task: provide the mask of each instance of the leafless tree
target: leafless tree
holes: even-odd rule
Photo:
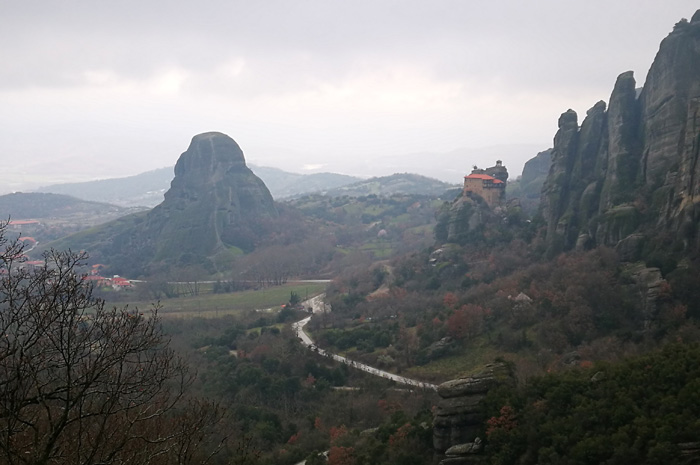
[[[21,244],[7,238],[7,222],[0,222],[0,464],[117,464],[204,463],[210,456],[199,447],[209,441],[208,429],[222,418],[221,410],[215,405],[188,400],[184,395],[191,378],[184,363],[168,346],[168,340],[161,331],[156,308],[144,314],[124,308],[106,308],[104,301],[93,297],[91,287],[78,272],[86,257],[81,253],[51,251],[44,254],[44,265],[35,268],[29,267],[24,258]]]

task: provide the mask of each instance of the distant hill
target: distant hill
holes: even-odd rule
[[[139,206],[154,207],[162,202],[164,194],[170,187],[170,183],[173,179],[173,167],[165,167],[132,176],[117,178],[75,183],[58,184],[39,188],[38,192],[70,195],[81,199],[101,202],[105,202],[124,207],[134,207]],[[277,199],[296,197],[310,193],[321,192],[360,181],[362,178],[334,173],[323,173],[305,174],[293,173],[275,168],[250,165],[251,170],[268,186],[273,197]]]
[[[43,243],[104,223],[126,216],[140,210],[136,208],[126,208],[104,203],[87,201],[61,194],[39,193],[15,193],[0,196],[0,219],[5,220],[10,219],[14,222],[18,220],[37,220],[28,224],[16,225],[15,230],[25,235],[29,235]]]
[[[134,210],[105,203],[82,200],[68,195],[45,193],[13,193],[0,196],[0,218],[25,219],[85,219],[94,218],[93,224],[97,224],[99,218],[113,219],[133,212]]]
[[[280,199],[296,197],[311,193],[321,193],[325,191],[355,183],[362,180],[358,177],[334,173],[324,173],[302,174],[288,172],[277,168],[250,165],[251,170],[264,181],[266,185],[275,199]]]
[[[326,191],[325,194],[331,196],[362,196],[371,195],[386,196],[398,194],[442,195],[447,191],[454,188],[455,185],[424,176],[407,173],[399,173],[388,176],[380,177],[376,177]]]
[[[110,203],[124,207],[132,207],[139,206],[152,207],[162,202],[164,194],[173,178],[173,167],[166,167],[127,177],[99,180],[84,182],[60,184],[39,188],[38,192],[70,195],[85,200]]]

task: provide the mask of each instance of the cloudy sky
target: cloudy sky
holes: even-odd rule
[[[618,73],[633,69],[640,87],[661,41],[682,17],[690,18],[699,5],[690,0],[534,0],[403,0],[231,0],[186,2],[176,0],[64,1],[0,1],[0,189],[1,193],[55,183],[130,175],[174,164],[194,134],[213,130],[227,133],[240,144],[249,162],[299,172],[331,171],[366,176],[410,171],[459,180],[472,164],[487,166],[500,157],[516,176],[525,160],[551,145],[559,114],[571,107],[581,115],[598,100],[607,100]]]

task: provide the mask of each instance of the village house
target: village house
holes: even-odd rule
[[[130,288],[134,285],[128,280],[119,276],[120,275],[114,275],[114,276],[111,280],[111,285],[113,289],[118,290],[124,289],[126,288]]]
[[[120,290],[134,287],[133,285],[129,280],[116,275],[112,278],[108,278],[101,276],[97,274],[91,274],[83,277],[83,280],[87,282],[92,283],[97,287],[111,287],[115,290]]]

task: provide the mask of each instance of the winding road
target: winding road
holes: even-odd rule
[[[377,376],[392,380],[398,383],[423,389],[428,389],[437,390],[437,385],[416,380],[397,375],[344,357],[327,351],[318,347],[304,330],[304,326],[311,320],[312,315],[299,321],[295,322],[292,326],[297,336],[303,345],[321,355],[332,359],[349,366]],[[326,294],[322,294],[304,302],[303,305],[308,308],[312,308],[312,313],[321,313],[328,310],[323,300]]]
[[[304,326],[311,320],[312,316],[310,316],[296,322],[292,326],[297,336],[303,345],[323,356],[328,357],[352,367],[380,377],[392,380],[398,383],[423,389],[428,389],[437,390],[437,385],[427,383],[393,374],[327,351],[316,346],[314,342],[304,330]],[[322,294],[303,302],[304,308],[311,308],[313,313],[321,313],[330,310],[323,301],[325,294]],[[306,465],[306,459],[296,464],[297,465]],[[328,456],[328,451],[324,451],[321,455]]]

